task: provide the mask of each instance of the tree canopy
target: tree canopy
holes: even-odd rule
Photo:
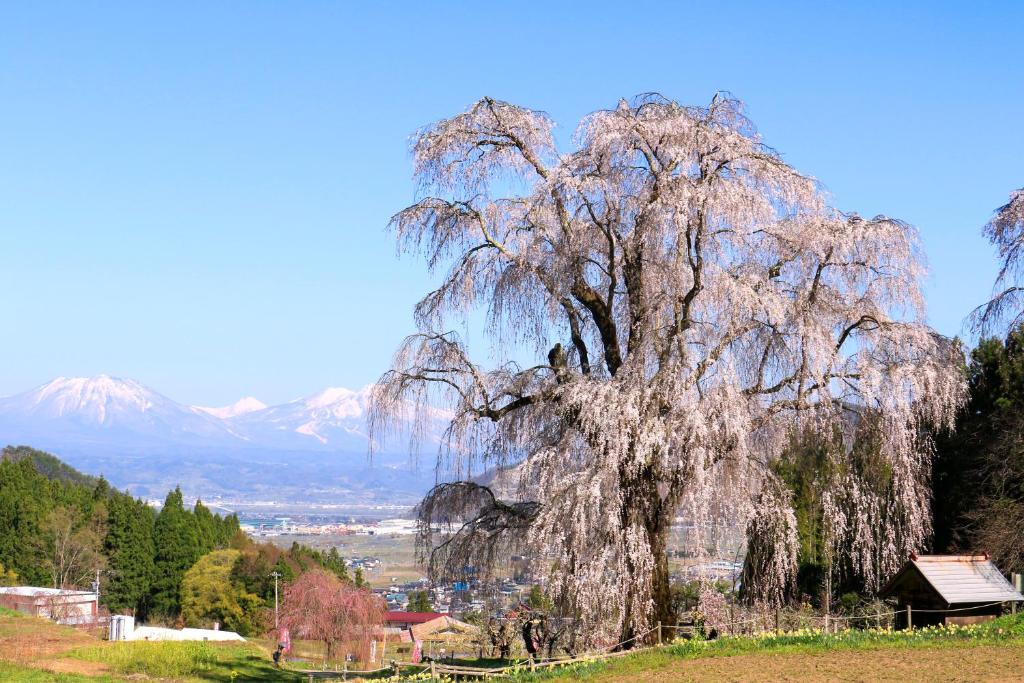
[[[181,603],[182,617],[186,625],[210,629],[212,623],[217,622],[225,628],[245,636],[263,632],[267,619],[265,606],[259,596],[247,592],[241,584],[232,580],[232,572],[241,554],[237,549],[215,550],[201,557],[183,576]]]
[[[421,505],[422,539],[435,575],[494,560],[496,547],[526,546],[537,561],[547,592],[566,614],[576,615],[594,638],[635,633],[671,616],[666,545],[667,526],[682,505],[698,520],[724,492],[739,515],[772,535],[770,561],[759,574],[761,598],[778,601],[795,570],[797,534],[789,497],[770,465],[797,426],[828,434],[847,429],[851,412],[876,411],[880,450],[892,472],[895,512],[910,547],[922,547],[931,527],[927,489],[920,485],[932,451],[925,425],[949,426],[965,392],[950,343],[926,326],[920,284],[924,268],[916,234],[905,222],[884,216],[868,218],[834,209],[815,180],[798,172],[762,142],[739,101],[719,94],[705,107],[686,106],[652,94],[585,117],[576,132],[574,150],[558,150],[548,115],[489,98],[417,132],[412,146],[414,173],[424,197],[391,219],[401,250],[424,254],[431,269],[444,271],[442,283],[415,306],[416,333],[405,340],[374,394],[370,423],[376,439],[411,411],[421,422],[452,416],[442,457],[467,476],[476,464],[518,464],[522,483],[517,500],[503,501],[476,483],[439,487]],[[496,365],[484,368],[453,328],[483,308]],[[503,353],[511,345],[537,355],[522,366]],[[887,545],[877,550],[890,556],[900,549]]]

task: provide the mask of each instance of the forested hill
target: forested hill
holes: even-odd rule
[[[99,570],[101,603],[113,613],[131,613],[142,620],[153,616],[169,622],[182,618],[188,625],[203,625],[217,621],[244,634],[261,632],[263,620],[274,599],[273,572],[287,582],[307,570],[323,569],[347,580],[346,566],[334,548],[327,554],[295,544],[289,551],[253,542],[241,531],[236,516],[216,516],[200,501],[186,508],[180,488],[169,492],[159,512],[130,494],[112,489],[105,479],[82,474],[50,454],[24,446],[4,448],[0,460],[0,585],[22,585],[89,588]],[[209,568],[219,562],[231,573],[213,581]],[[184,587],[191,580],[193,604],[187,603]],[[194,595],[197,585],[204,589],[199,598]]]
[[[5,446],[0,453],[0,458],[15,462],[25,459],[29,460],[39,473],[52,480],[92,487],[96,486],[98,479],[93,476],[85,474],[66,464],[56,457],[48,453],[24,445],[14,446]]]
[[[105,479],[81,474],[52,455],[26,447],[7,448],[0,462],[0,582],[42,586],[88,588],[99,569],[104,603],[113,611],[130,610],[142,615],[153,609],[170,615],[178,611],[182,575],[199,557],[217,548],[226,547],[240,532],[237,518],[216,516],[198,500],[192,510],[184,507],[180,488],[170,492],[159,514],[142,500],[111,488]]]

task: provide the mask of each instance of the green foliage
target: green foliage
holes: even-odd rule
[[[865,580],[850,558],[852,553],[840,546],[834,559],[829,557],[829,530],[824,521],[823,494],[840,486],[847,486],[848,477],[853,476],[862,488],[891,503],[894,494],[891,468],[882,454],[878,431],[878,415],[868,412],[858,417],[851,452],[839,458],[849,447],[839,432],[823,435],[813,430],[794,434],[789,446],[772,465],[772,469],[792,495],[791,504],[797,524],[798,540],[796,594],[788,597],[809,601],[818,606],[823,604],[827,575],[831,572],[834,578],[834,588],[842,592],[865,592]],[[748,561],[760,548],[758,539],[748,538]],[[887,522],[886,533],[896,534],[899,523]],[[744,581],[741,592],[745,597],[749,582]],[[743,569],[746,578],[750,563]]]
[[[108,529],[104,544],[104,551],[108,558],[109,573],[102,593],[107,608],[116,613],[131,611],[139,618],[144,618],[149,610],[149,595],[155,571],[155,551],[154,532],[156,516],[153,510],[142,501],[126,496],[114,496],[108,505]]]
[[[296,544],[287,552],[266,544],[253,544],[241,530],[236,515],[217,516],[198,500],[192,511],[185,508],[180,487],[169,493],[159,515],[143,501],[111,488],[107,480],[83,475],[51,455],[24,446],[4,448],[0,462],[0,584],[18,582],[38,586],[52,586],[66,566],[54,552],[58,536],[88,551],[71,581],[87,586],[96,568],[107,566],[101,577],[101,601],[114,613],[130,612],[142,620],[153,614],[170,618],[179,615],[183,575],[209,551],[232,548],[241,554],[231,568],[231,582],[240,586],[240,592],[256,597],[258,605],[247,605],[245,612],[255,612],[257,606],[273,606],[273,580],[269,574],[278,570],[284,583],[313,568],[324,568],[345,581],[350,581],[345,564],[335,548],[326,553]]]
[[[27,446],[6,446],[0,453],[1,459],[16,462],[23,460],[28,460],[37,472],[47,479],[64,483],[76,484],[91,488],[97,486],[102,477],[98,480],[92,476],[84,474],[69,466],[53,455]]]
[[[265,607],[259,596],[246,591],[242,585],[231,580],[232,571],[241,554],[238,550],[226,549],[211,552],[203,556],[185,574],[182,581],[181,607],[183,620],[187,626],[210,628],[213,622],[219,622],[224,628],[247,636],[262,632]]]
[[[0,563],[0,586],[11,586],[18,585],[18,578],[17,573],[12,570],[6,569],[2,563]]]
[[[957,418],[955,433],[937,435],[933,477],[935,526],[935,549],[939,552],[974,550],[989,552],[1004,572],[1024,571],[1024,545],[1021,541],[1020,530],[1024,524],[1024,371],[1024,331],[1024,327],[1012,331],[1004,342],[997,339],[983,339],[971,354],[967,369],[969,401]]]
[[[97,502],[92,499],[92,486],[88,487],[49,479],[35,468],[35,459],[28,457],[14,459],[5,457],[0,462],[0,563],[17,574],[27,584],[44,586],[52,585],[54,578],[47,559],[49,548],[44,528],[48,516],[57,508],[66,508],[78,524],[90,519]]]
[[[425,590],[412,591],[409,595],[409,602],[407,607],[407,611],[412,612],[433,612],[433,607],[430,601],[429,592]]]
[[[155,572],[152,587],[152,612],[168,617],[176,616],[180,611],[181,584],[184,574],[202,554],[197,525],[193,516],[184,509],[181,490],[179,486],[168,495],[156,519],[154,530],[155,553]]]
[[[106,519],[106,506],[98,503],[89,517],[84,517],[75,509],[69,506],[58,506],[48,512],[41,526],[41,535],[37,540],[40,546],[45,566],[51,575],[53,586],[57,588],[71,588],[84,586],[88,584],[95,570],[105,568],[106,560],[101,551]]]
[[[531,588],[526,601],[529,607],[533,609],[546,612],[551,611],[553,603],[544,592],[540,585],[534,584]]]
[[[272,607],[274,603],[274,571],[279,574],[278,580],[279,586],[289,583],[302,573],[315,569],[323,569],[330,572],[345,582],[351,581],[343,560],[334,547],[327,554],[295,542],[287,551],[269,543],[254,543],[246,539],[244,543],[237,544],[240,554],[231,572],[231,581],[239,585],[247,592],[258,596],[266,607]]]

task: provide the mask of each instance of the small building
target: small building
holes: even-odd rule
[[[990,620],[1001,614],[1005,605],[1024,601],[1024,596],[1014,588],[985,555],[912,555],[909,561],[880,591],[880,597],[897,599],[896,628],[907,628],[908,608],[912,627],[947,624],[971,624]]]
[[[412,640],[437,640],[446,642],[451,639],[457,639],[469,636],[477,636],[481,630],[477,627],[447,615],[442,615],[434,619],[410,627]]]
[[[384,625],[386,628],[407,630],[414,626],[428,622],[448,615],[435,612],[415,612],[387,611],[384,615]]]
[[[146,626],[136,626],[133,617],[120,615],[111,617],[108,629],[108,640],[113,641],[244,641],[246,640],[236,632],[213,629],[186,628],[180,629]]]
[[[69,625],[94,623],[98,617],[98,594],[94,592],[75,590],[24,586],[0,587],[0,606],[29,615],[47,618],[62,624]]]

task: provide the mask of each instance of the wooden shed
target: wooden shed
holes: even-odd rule
[[[1024,601],[1024,596],[1014,588],[985,555],[914,555],[880,592],[882,598],[896,598],[898,605],[896,628],[907,628],[909,619],[913,627],[941,624],[968,624],[991,620],[1000,614],[1006,605]]]

